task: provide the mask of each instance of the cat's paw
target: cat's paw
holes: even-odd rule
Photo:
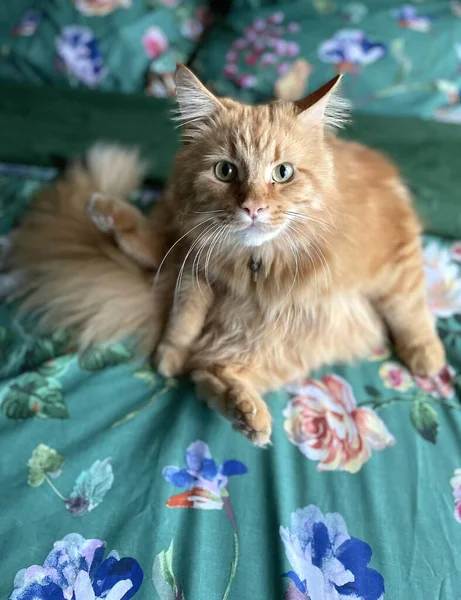
[[[445,351],[443,345],[439,339],[435,337],[428,343],[415,346],[403,347],[397,348],[398,353],[403,362],[407,365],[412,374],[422,376],[433,376],[440,372],[446,362]]]
[[[95,226],[103,233],[110,233],[114,231],[116,226],[115,217],[114,203],[113,199],[98,193],[94,193],[91,197],[87,205],[86,212],[88,216]]]
[[[173,377],[182,374],[189,354],[188,350],[182,347],[173,345],[167,342],[162,342],[158,347],[156,354],[155,360],[158,372],[165,378]]]
[[[260,398],[248,392],[232,390],[228,391],[228,398],[229,416],[232,422],[233,429],[241,433],[257,446],[263,447],[270,443],[271,433],[272,429],[270,413],[264,401]]]

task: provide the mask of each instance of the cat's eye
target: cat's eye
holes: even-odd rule
[[[281,183],[285,183],[289,181],[293,176],[294,172],[294,168],[292,164],[288,163],[281,163],[274,168],[272,172],[272,178],[273,182]]]
[[[224,161],[220,161],[216,164],[214,169],[217,179],[223,182],[230,182],[236,178],[237,174],[237,167],[233,164],[227,161],[222,160]]]

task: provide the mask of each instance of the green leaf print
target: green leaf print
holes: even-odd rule
[[[167,551],[160,552],[156,557],[153,564],[152,573],[152,580],[160,600],[185,600],[184,596],[178,587],[173,570],[173,539]]]
[[[133,373],[133,377],[134,377],[143,381],[149,385],[153,385],[158,382],[159,378],[157,373],[150,366],[146,366],[138,370]]]
[[[37,372],[45,377],[52,377],[58,375],[62,375],[66,372],[68,367],[74,359],[73,355],[64,355],[54,359],[48,360],[42,364],[37,368]]]
[[[37,487],[43,484],[47,478],[47,475],[54,477],[58,476],[64,462],[64,457],[51,448],[44,444],[39,444],[33,451],[32,455],[27,464],[29,468],[28,484],[33,487]]]
[[[437,440],[438,430],[439,426],[437,413],[424,394],[417,394],[411,405],[410,414],[411,421],[414,427],[423,438],[432,443],[435,444]]]
[[[51,336],[36,338],[26,353],[24,363],[25,367],[30,370],[38,367],[47,361],[61,355],[68,350],[70,335],[63,329],[55,331]]]
[[[88,470],[81,472],[75,483],[70,497],[66,503],[68,511],[74,516],[79,516],[96,508],[102,501],[104,497],[112,486],[114,478],[110,457],[102,461],[98,460],[94,462]]]
[[[10,384],[5,393],[1,402],[1,409],[8,418],[15,419],[26,419],[34,416],[43,419],[52,418],[61,419],[68,418],[68,410],[64,400],[61,384],[56,379],[46,378],[37,373],[27,373],[18,377]]]
[[[129,361],[133,357],[132,352],[121,343],[117,342],[108,346],[96,346],[85,351],[79,358],[79,365],[83,370],[92,371],[97,371],[109,366],[115,366]]]
[[[369,396],[373,397],[374,398],[379,398],[381,395],[379,391],[374,387],[370,385],[365,385],[365,390]]]

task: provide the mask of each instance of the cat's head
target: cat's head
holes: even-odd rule
[[[178,113],[184,144],[176,162],[175,175],[180,181],[179,187],[187,204],[180,219],[184,228],[200,222],[207,226],[209,234],[219,232],[228,245],[254,247],[279,239],[294,238],[312,231],[330,215],[330,199],[335,193],[334,167],[327,129],[342,125],[347,116],[345,104],[334,95],[340,78],[336,77],[305,99],[297,102],[276,101],[266,105],[250,106],[241,104],[233,100],[217,98],[185,66],[179,66],[176,75]]]

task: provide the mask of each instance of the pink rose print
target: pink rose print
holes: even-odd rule
[[[229,50],[226,55],[226,61],[229,63],[234,63],[236,62],[238,57],[238,53],[234,50]]]
[[[381,450],[394,444],[395,440],[375,411],[368,407],[358,407],[350,384],[342,378],[333,374],[325,375],[321,380],[307,379],[296,385],[289,386],[288,390],[293,396],[287,405],[283,413],[286,418],[284,427],[290,441],[297,446],[306,457],[312,460],[318,461],[317,471],[338,470],[356,473],[371,456],[372,450]]]
[[[248,45],[248,41],[242,38],[238,38],[233,42],[232,47],[237,50],[241,50],[246,48]]]
[[[248,74],[246,74],[241,76],[237,77],[236,82],[237,85],[243,89],[249,89],[254,88],[257,82],[257,80],[255,76]]]
[[[283,63],[281,63],[276,69],[278,74],[280,75],[284,75],[289,72],[291,68],[291,64],[287,62]]]
[[[271,24],[277,24],[277,25],[283,22],[284,18],[284,13],[280,11],[269,16],[268,21]]]
[[[298,33],[300,32],[301,28],[299,24],[295,22],[292,22],[288,24],[287,28],[288,32],[293,34]]]
[[[267,66],[273,64],[277,62],[277,58],[275,54],[271,53],[264,53],[261,58],[261,63],[263,66]]]
[[[385,346],[373,349],[369,357],[368,358],[369,361],[374,362],[378,362],[386,359],[390,357],[391,353],[389,348]]]
[[[437,242],[433,241],[424,246],[424,268],[426,280],[426,286],[429,306],[435,317],[447,318],[455,314],[461,314],[461,275],[459,269],[459,265],[452,260],[453,251],[441,246]]]
[[[204,28],[202,23],[197,19],[192,18],[186,20],[180,27],[181,34],[187,39],[194,40],[194,41],[198,40],[203,32]]]
[[[229,64],[224,67],[223,72],[224,76],[228,78],[233,78],[237,73],[237,66],[234,64]]]
[[[300,24],[293,22],[283,25],[284,15],[280,10],[266,18],[257,18],[244,30],[243,36],[234,40],[226,55],[226,64],[223,69],[224,74],[240,88],[252,88],[256,86],[257,82],[255,70],[260,71],[261,67],[273,66],[278,75],[286,75],[293,67],[293,63],[290,59],[296,58],[300,52],[300,45],[294,41],[283,37],[300,31]],[[241,71],[229,68],[229,65],[237,64]]]
[[[455,503],[454,518],[461,524],[461,468],[457,468],[454,472],[454,476],[451,478],[450,483],[453,490],[453,495]]]
[[[254,65],[257,63],[258,57],[256,54],[248,54],[246,57],[245,61],[247,65],[253,66]]]
[[[415,376],[414,380],[419,388],[428,394],[436,398],[444,398],[449,399],[454,396],[454,381],[455,371],[451,366],[447,365],[434,377],[427,377]]]
[[[451,258],[457,262],[461,262],[461,242],[455,242],[451,247]]]
[[[266,22],[261,18],[258,19],[257,18],[253,25],[254,30],[260,32],[265,30],[266,28]]]
[[[379,373],[385,387],[401,392],[405,392],[414,386],[414,380],[408,371],[400,363],[389,361],[380,366]]]
[[[143,46],[147,55],[150,59],[155,59],[159,57],[168,47],[168,40],[165,34],[158,26],[153,26],[148,28],[144,35],[142,39]]]

